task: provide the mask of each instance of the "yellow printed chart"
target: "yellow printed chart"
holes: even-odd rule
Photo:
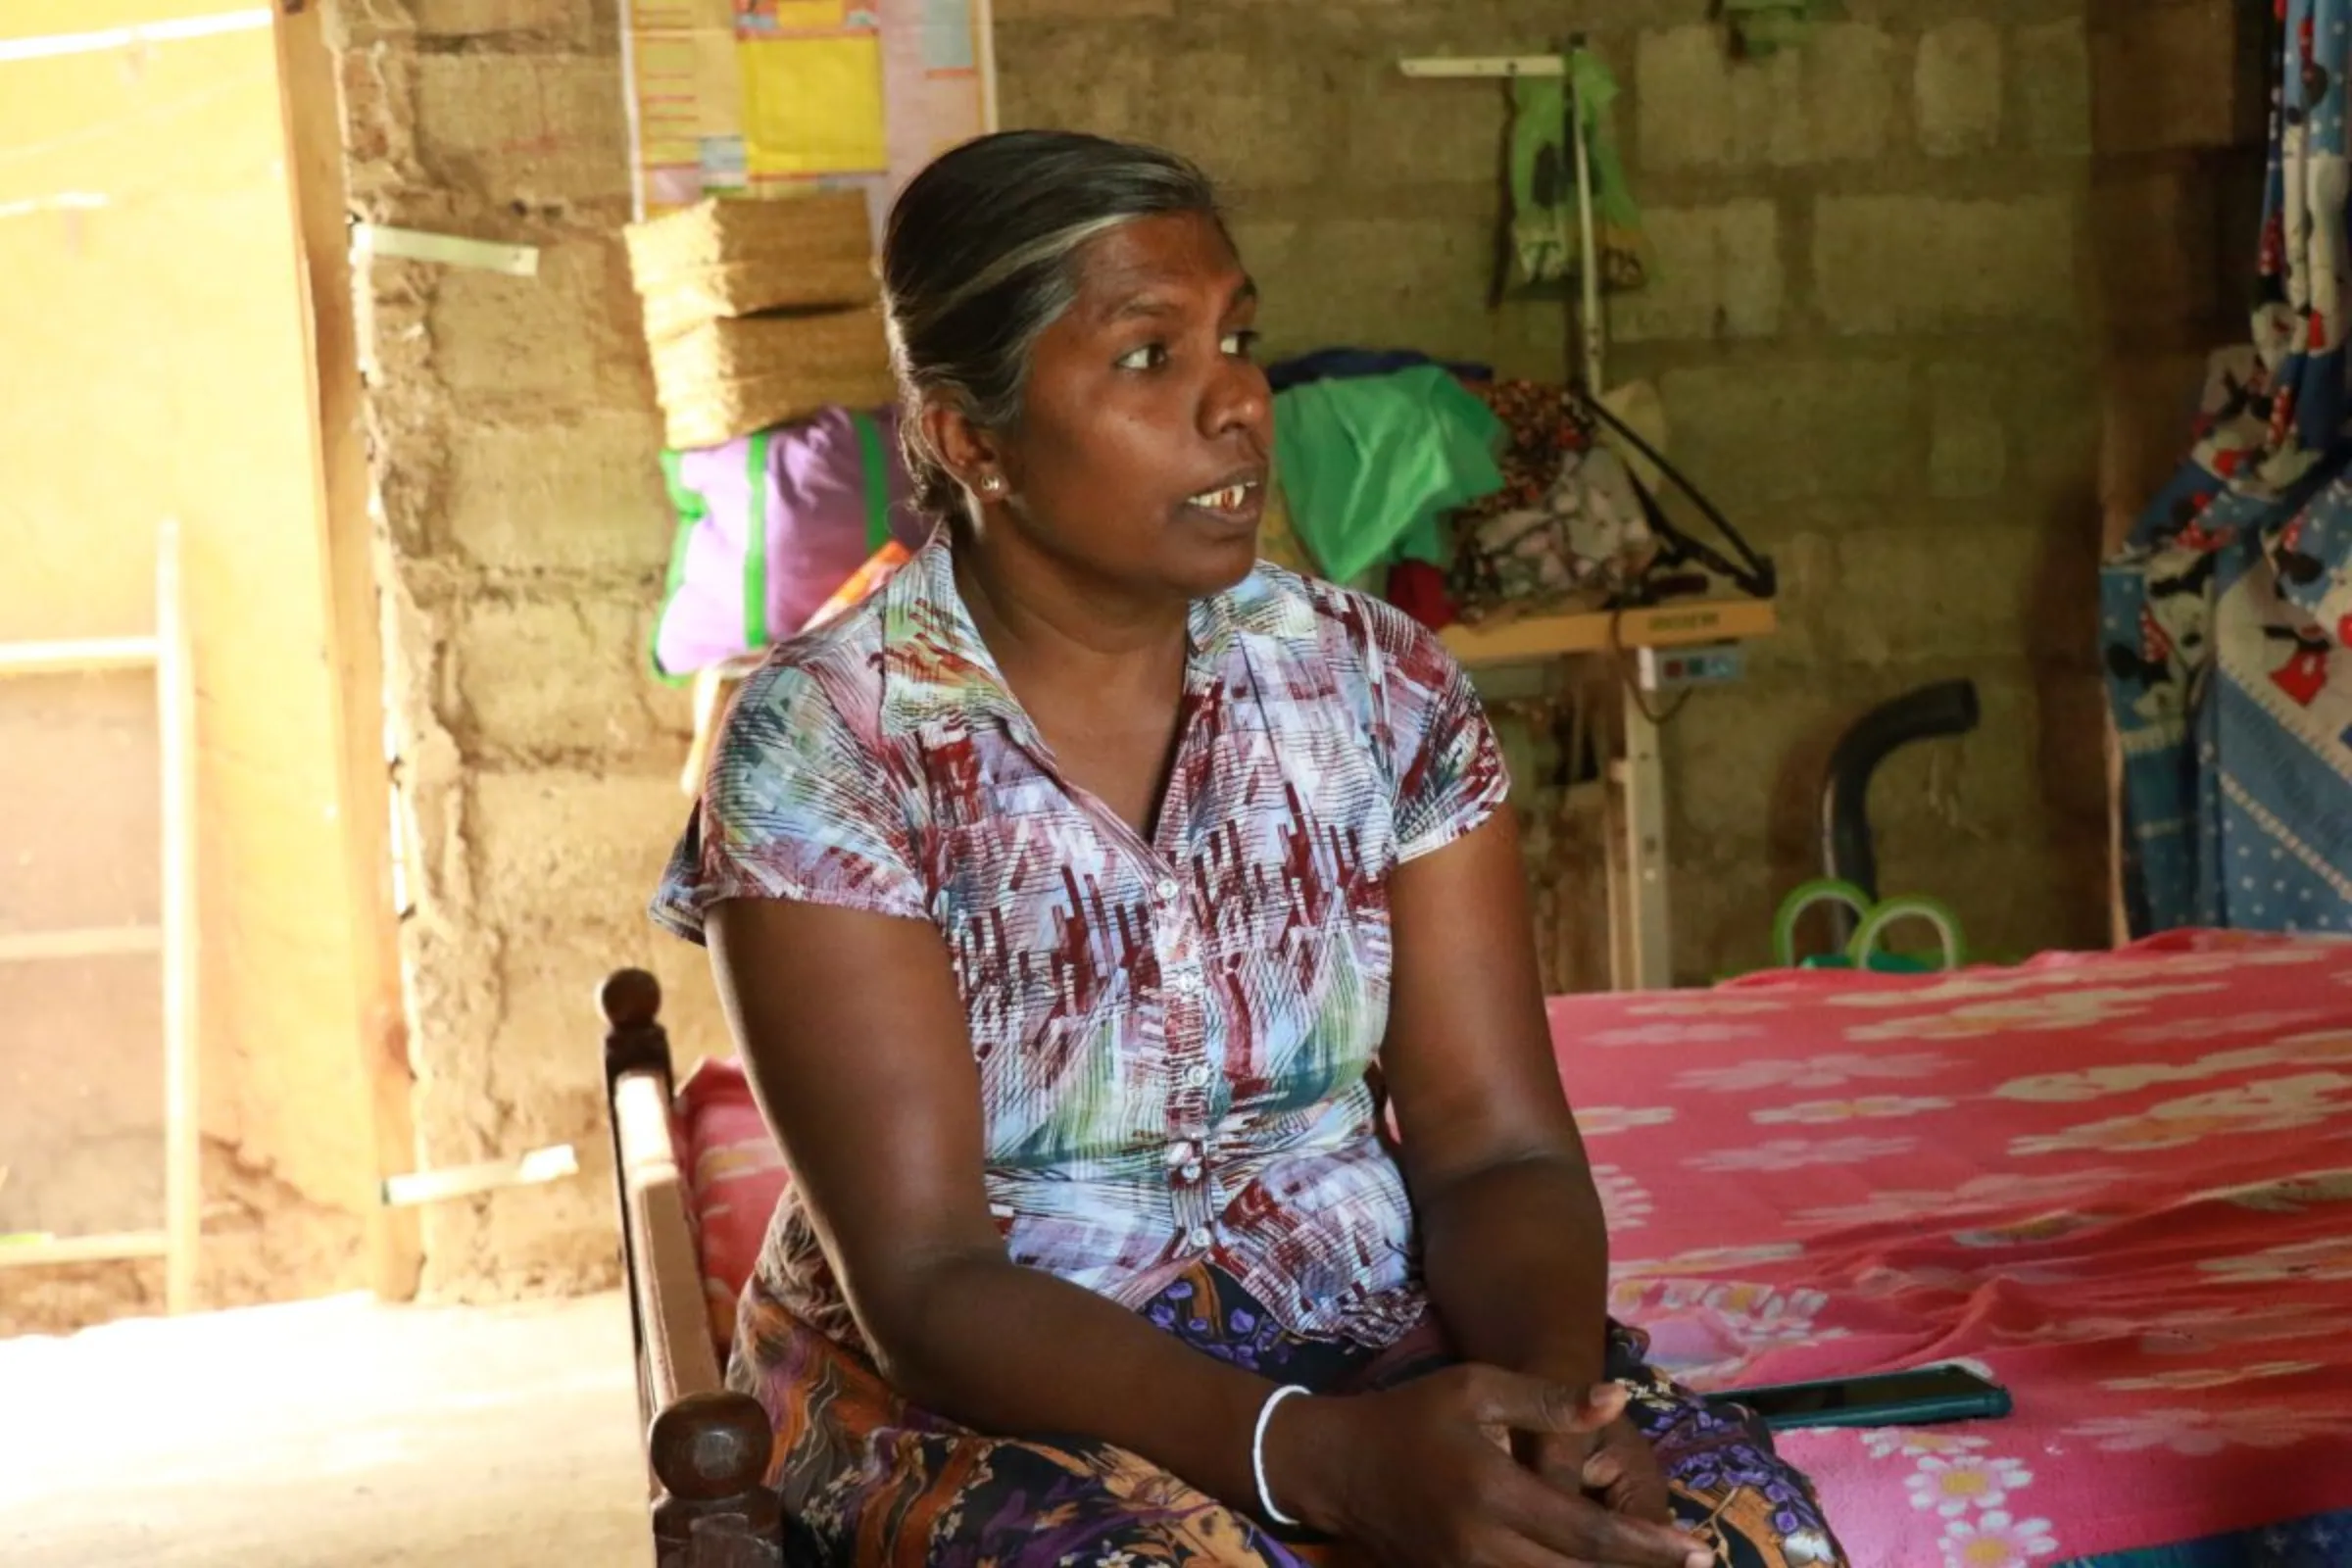
[[[819,186],[861,186],[873,193],[877,216],[895,190],[940,151],[993,127],[994,101],[987,0],[624,0],[626,91],[631,113],[637,217],[656,217],[711,196],[774,196]]]

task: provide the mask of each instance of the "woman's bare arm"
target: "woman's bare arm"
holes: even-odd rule
[[[1423,1232],[1428,1282],[1441,1314],[1466,1357],[1580,1385],[1599,1379],[1604,1366],[1607,1250],[1602,1214],[1579,1135],[1556,1073],[1536,963],[1516,824],[1506,808],[1458,841],[1397,868],[1391,885],[1395,959],[1391,1016],[1382,1064],[1401,1135],[1403,1160]]]
[[[740,900],[716,906],[707,923],[718,986],[756,1092],[886,1379],[911,1401],[985,1432],[1066,1433],[1102,1439],[1143,1454],[1236,1506],[1253,1502],[1250,1435],[1271,1384],[1201,1355],[1104,1298],[1009,1260],[985,1200],[980,1086],[948,956],[937,930],[921,921],[796,903]]]

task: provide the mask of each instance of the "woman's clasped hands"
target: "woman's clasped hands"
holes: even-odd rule
[[[1665,1484],[1646,1443],[1624,1418],[1627,1391],[1614,1382],[1577,1389],[1475,1364],[1443,1371],[1387,1393],[1300,1400],[1277,1414],[1267,1433],[1267,1478],[1277,1503],[1318,1531],[1352,1544],[1393,1568],[1708,1568],[1718,1560],[1710,1546],[1672,1524]]]

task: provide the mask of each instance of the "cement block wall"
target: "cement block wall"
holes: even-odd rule
[[[2109,22],[2067,0],[1853,0],[1805,51],[1759,64],[1731,61],[1704,0],[1316,5],[1298,0],[997,0],[1004,119],[1153,137],[1198,155],[1226,180],[1275,353],[1334,343],[1398,343],[1553,378],[1566,368],[1566,322],[1556,306],[1487,304],[1503,118],[1496,87],[1407,82],[1394,68],[1400,54],[1522,52],[1584,25],[1625,85],[1616,127],[1668,280],[1614,307],[1613,375],[1654,379],[1673,418],[1673,455],[1784,568],[1786,625],[1737,693],[1695,701],[1670,727],[1678,970],[1691,979],[1761,958],[1772,901],[1812,866],[1811,801],[1828,741],[1871,701],[1957,673],[1983,689],[1984,730],[1890,765],[1876,802],[1887,881],[1943,895],[1992,953],[2101,941],[2105,821],[2092,605],[2107,347],[2094,225],[2128,195],[2096,181],[2099,123],[2178,142],[2212,115],[2093,107],[2093,67]],[[670,536],[654,462],[660,439],[615,230],[628,211],[613,8],[597,0],[347,0],[338,17],[353,200],[361,218],[541,246],[535,280],[376,262],[362,281],[415,911],[407,923],[424,1159],[447,1164],[564,1138],[599,1154],[590,986],[612,963],[652,961],[671,983],[674,1026],[691,1053],[722,1039],[699,955],[650,934],[640,910],[685,808],[675,783],[686,710],[645,674],[640,651]],[[460,1292],[590,1283],[612,1270],[608,1193],[595,1166],[584,1180],[431,1213],[427,1287]],[[1555,923],[1599,923],[1598,884],[1552,900]],[[2128,45],[2194,80],[2204,44]],[[2221,6],[2134,6],[2190,34]],[[2175,270],[2193,283],[2216,266],[2184,233]]]
[[[1122,131],[1186,147],[1228,182],[1275,353],[1338,341],[1398,343],[1550,377],[1565,371],[1567,321],[1554,307],[1487,307],[1505,100],[1498,85],[1411,82],[1396,70],[1401,55],[1527,52],[1582,25],[1622,83],[1615,130],[1656,249],[1661,285],[1612,302],[1611,378],[1651,378],[1672,421],[1671,456],[1784,570],[1787,630],[1755,650],[1746,685],[1690,703],[1667,729],[1678,974],[1693,980],[1763,959],[1772,903],[1818,863],[1812,806],[1829,744],[1871,702],[1957,674],[1979,682],[1986,717],[1978,736],[1896,759],[1874,798],[1886,882],[1949,899],[1985,951],[2014,953],[2100,940],[2105,813],[2092,625],[2098,525],[2099,280],[2091,247],[2093,137],[2089,23],[2079,4],[1849,5],[1799,52],[1739,61],[1703,5],[1324,6],[1166,3],[1104,9],[1082,0],[1012,0],[999,9],[1006,119]]]
[[[2119,538],[2182,457],[2184,425],[2210,350],[2244,343],[2261,207],[2271,72],[2262,7],[2197,0],[2151,6],[2143,0],[2097,0],[2092,9],[2093,211],[2099,294],[2104,303],[2101,496],[2109,538]]]

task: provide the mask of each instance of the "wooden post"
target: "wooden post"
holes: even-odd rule
[[[172,1315],[195,1308],[202,1209],[198,980],[198,942],[195,691],[178,524],[168,520],[159,531],[157,554],[156,672],[161,781],[162,964],[165,1075],[166,1306]]]
[[[322,4],[273,6],[288,182],[306,313],[310,391],[319,432],[313,449],[318,512],[324,533],[328,642],[340,757],[337,806],[347,862],[348,921],[377,1177],[368,1193],[372,1289],[381,1299],[402,1300],[415,1297],[423,1255],[415,1212],[374,1201],[382,1178],[410,1172],[415,1160],[412,1084],[392,886],[390,765],[385,754],[383,654],[369,503],[370,481],[362,428],[362,390],[347,229],[342,129],[335,61],[322,32]]]

